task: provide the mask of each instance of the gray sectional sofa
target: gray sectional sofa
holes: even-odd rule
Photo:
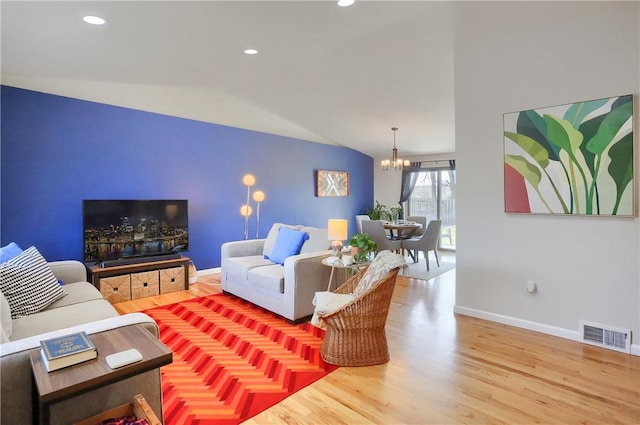
[[[10,320],[9,324],[3,314],[3,328],[9,328],[8,341],[0,344],[0,424],[32,424],[33,387],[29,353],[32,349],[40,347],[40,340],[83,330],[90,334],[126,326],[142,326],[158,338],[158,327],[152,318],[142,313],[135,313],[120,315],[92,284],[86,282],[86,268],[80,261],[60,261],[48,263],[57,279],[62,280],[67,295],[47,307],[42,312]],[[125,380],[52,406],[51,413],[52,423],[60,424],[71,423],[94,415],[115,406],[130,402],[136,394],[142,393],[157,415],[162,418],[162,401],[159,370],[154,370]]]
[[[299,225],[293,226],[275,222],[266,239],[236,241],[224,243],[221,248],[221,272],[222,288],[224,292],[230,293],[277,314],[293,322],[305,321],[313,314],[314,308],[312,301],[316,291],[326,291],[331,268],[322,264],[321,260],[331,255],[327,229]],[[281,266],[267,258],[272,252],[277,241],[279,230],[282,227],[305,232],[309,238],[304,241],[299,253],[286,258]]]

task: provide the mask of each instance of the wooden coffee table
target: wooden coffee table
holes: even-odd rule
[[[98,350],[98,358],[48,373],[40,355],[40,349],[33,349],[30,354],[31,363],[36,392],[34,396],[34,423],[41,423],[46,425],[50,423],[50,406],[54,404],[93,390],[166,365],[172,363],[172,352],[142,326],[129,326],[89,335]],[[134,347],[144,356],[141,361],[115,369],[109,367],[105,359],[107,355],[126,350]],[[104,406],[108,408],[114,406]]]

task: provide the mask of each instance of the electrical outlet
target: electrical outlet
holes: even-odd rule
[[[537,292],[537,283],[534,281],[531,280],[527,281],[527,291],[532,294],[536,292]]]

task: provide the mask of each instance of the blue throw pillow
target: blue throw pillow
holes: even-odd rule
[[[303,244],[308,238],[307,232],[295,230],[285,227],[280,227],[275,244],[270,254],[265,257],[275,263],[283,265],[286,258],[290,256],[299,254],[301,248]]]
[[[3,263],[7,261],[20,255],[23,251],[14,241],[5,246],[0,248],[0,263]]]

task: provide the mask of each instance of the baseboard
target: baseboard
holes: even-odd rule
[[[219,267],[217,268],[205,269],[197,271],[197,275],[201,276],[219,273],[221,273],[221,268]]]
[[[578,342],[580,342],[580,333],[576,330],[571,330],[513,317],[465,307],[454,306],[454,313],[473,317],[525,329]],[[640,344],[632,344],[631,351],[632,355],[640,356]]]

